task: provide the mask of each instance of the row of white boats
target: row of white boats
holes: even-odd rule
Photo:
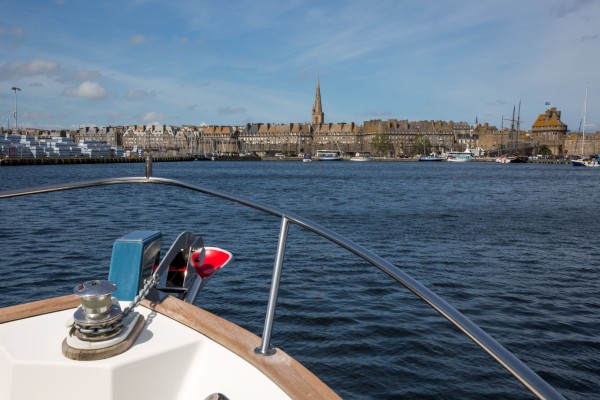
[[[474,155],[468,148],[463,152],[456,152],[452,151],[439,155],[433,153],[428,156],[420,157],[418,161],[429,162],[441,161],[456,162],[468,162],[473,161]]]
[[[468,149],[463,152],[449,152],[439,156],[433,153],[429,156],[419,158],[419,161],[438,161],[465,162],[472,161],[474,157],[473,153]],[[342,152],[337,150],[318,150],[315,159],[319,161],[342,161],[344,158]],[[354,156],[350,157],[348,161],[361,162],[372,161],[371,156],[369,152],[357,152]],[[303,162],[312,162],[313,158],[311,154],[304,154],[303,158]]]
[[[455,151],[451,151],[440,155],[433,153],[428,156],[421,157],[417,160],[424,162],[438,162],[442,161],[455,162],[469,162],[474,160],[474,154],[468,149],[461,152]],[[315,159],[319,161],[341,161],[344,159],[341,151],[333,150],[318,150]],[[600,167],[600,157],[592,157],[580,156],[579,158],[571,160],[571,165],[585,167]],[[513,163],[528,163],[528,157],[517,155],[502,155],[495,159],[495,162],[504,164]],[[358,152],[348,160],[358,162],[372,161],[370,153],[366,152]],[[303,162],[311,162],[313,159],[310,154],[305,154],[303,158]]]

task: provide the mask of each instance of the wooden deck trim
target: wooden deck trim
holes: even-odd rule
[[[80,298],[74,294],[48,299],[2,308],[0,308],[0,323],[4,323],[17,320],[31,317],[78,307],[81,303]]]
[[[259,355],[254,353],[254,349],[260,345],[261,339],[252,333],[199,307],[179,300],[170,296],[158,304],[143,300],[142,305],[171,318],[203,334],[241,357],[259,370],[282,389],[289,396],[293,399],[341,399],[336,393],[317,377],[297,361],[280,349],[270,356]]]

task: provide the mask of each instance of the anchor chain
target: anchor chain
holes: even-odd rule
[[[152,274],[150,277],[145,280],[145,284],[142,288],[126,308],[123,312],[121,320],[125,318],[133,309],[137,307],[146,296],[150,290],[154,287],[159,283],[159,279],[156,274]]]
[[[146,296],[150,290],[158,284],[159,280],[156,274],[153,274],[145,280],[145,284],[142,288],[130,303],[123,311],[117,320],[107,325],[95,327],[88,327],[82,326],[76,322],[73,323],[73,327],[78,331],[85,335],[96,336],[102,335],[108,333],[114,332],[121,328],[125,319],[141,302]]]

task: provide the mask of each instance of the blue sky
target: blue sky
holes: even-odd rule
[[[520,102],[523,127],[529,128],[548,102],[562,111],[562,120],[577,132],[582,117],[586,85],[589,85],[586,131],[600,131],[600,0],[390,0],[308,1],[94,0],[4,0],[0,25],[0,125],[6,126],[14,110],[15,94],[9,88],[18,86],[19,127],[51,128],[140,124],[242,125],[248,122],[288,123],[310,121],[317,76],[320,80],[326,122],[362,122],[373,119],[446,120],[489,123],[501,127],[502,118],[511,118],[513,106]]]

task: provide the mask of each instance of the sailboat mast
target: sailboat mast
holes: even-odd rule
[[[516,152],[520,151],[518,149],[519,142],[518,144],[520,125],[520,117],[521,99],[519,102],[518,112],[516,133],[515,140],[515,141]]]
[[[510,139],[509,141],[511,149],[510,148],[509,153],[511,153],[515,151],[514,146],[514,136],[515,116],[515,107],[513,104],[513,110],[511,122]]]
[[[582,121],[583,119],[582,126],[582,149],[581,154],[583,158],[584,155],[585,133],[586,119],[587,105],[588,89],[588,85],[586,85],[586,90],[585,94],[584,107],[583,116]]]

